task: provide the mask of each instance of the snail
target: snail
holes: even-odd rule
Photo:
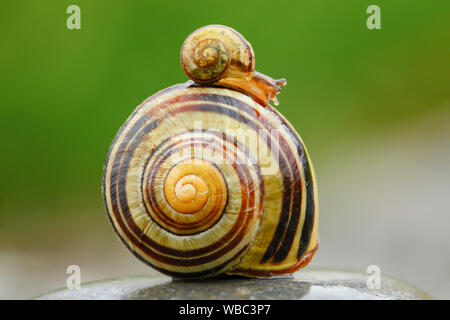
[[[180,59],[183,70],[192,80],[160,91],[148,98],[134,110],[118,132],[108,152],[104,166],[102,187],[104,203],[111,225],[124,245],[139,259],[158,271],[175,278],[194,279],[226,274],[250,277],[267,277],[292,273],[310,262],[318,247],[318,213],[317,190],[313,167],[303,142],[291,124],[269,104],[271,99],[275,102],[281,86],[286,84],[286,79],[276,80],[255,71],[255,60],[252,47],[238,32],[226,26],[211,25],[199,29],[189,35],[182,46]]]

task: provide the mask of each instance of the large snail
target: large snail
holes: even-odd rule
[[[236,31],[226,26],[212,25],[198,29],[188,36],[181,49],[181,63],[184,71],[193,81],[172,86],[153,95],[136,108],[117,134],[109,150],[104,168],[103,179],[104,202],[111,224],[124,245],[140,260],[163,273],[176,278],[202,278],[226,273],[254,277],[263,277],[291,273],[308,264],[318,247],[318,215],[316,182],[309,156],[299,136],[289,122],[268,103],[275,100],[285,80],[274,80],[255,71],[255,59],[251,45]]]

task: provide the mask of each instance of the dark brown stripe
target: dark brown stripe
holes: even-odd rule
[[[311,235],[314,224],[316,217],[315,197],[314,192],[314,184],[316,183],[313,179],[311,166],[309,157],[300,138],[292,126],[292,125],[286,122],[286,127],[289,132],[291,136],[297,138],[294,140],[298,141],[297,146],[297,153],[299,154],[302,165],[304,169],[306,192],[306,205],[305,218],[302,231],[299,247],[297,255],[297,259],[301,259],[304,254],[309,246],[311,239]],[[273,114],[277,116],[280,120],[281,115],[274,109],[272,109]]]

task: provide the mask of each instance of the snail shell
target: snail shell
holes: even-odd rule
[[[187,37],[182,47],[180,57],[182,67],[185,72],[191,79],[200,84],[208,84],[213,83],[223,78],[243,78],[247,80],[251,79],[255,70],[253,49],[243,36],[231,28],[225,26],[215,25],[211,25],[198,29]]]
[[[261,277],[289,273],[309,263],[318,247],[317,230],[317,192],[313,169],[306,149],[297,133],[285,118],[268,104],[260,103],[248,94],[228,88],[215,86],[200,86],[189,82],[170,87],[151,96],[138,106],[118,132],[109,150],[104,168],[103,189],[104,202],[111,224],[124,245],[140,260],[163,273],[178,278],[202,278],[224,273]]]
[[[251,45],[243,36],[233,29],[222,25],[210,25],[198,29],[188,36],[182,46],[180,57],[182,67],[185,73],[195,82],[202,85],[215,83],[227,87],[250,94],[254,99],[263,104],[271,100],[278,106],[278,102],[276,95],[280,93],[281,87],[287,84],[285,79],[276,80],[255,71],[255,56]]]

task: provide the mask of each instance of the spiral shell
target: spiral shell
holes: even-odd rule
[[[216,82],[222,78],[245,78],[248,80],[253,76],[254,70],[254,53],[250,43],[247,42],[243,36],[233,29],[225,26],[217,25],[210,25],[197,30],[187,37],[182,47],[180,57],[182,68],[189,77],[196,82],[202,84],[208,84]]]
[[[317,248],[317,193],[313,170],[306,150],[299,136],[285,118],[271,107],[258,103],[248,95],[227,88],[201,87],[187,83],[171,87],[155,94],[138,106],[119,131],[110,148],[104,167],[103,188],[104,201],[111,224],[125,246],[143,262],[168,275],[178,278],[200,278],[224,273],[251,276],[267,276],[292,272],[308,263]]]

